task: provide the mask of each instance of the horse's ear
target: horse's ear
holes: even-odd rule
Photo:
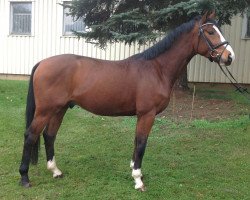
[[[207,19],[215,19],[216,15],[215,10],[211,11],[205,11],[203,15],[201,21],[203,25],[205,23]]]
[[[215,19],[216,17],[216,13],[214,9],[210,14],[209,13],[207,18],[211,19]]]
[[[205,23],[209,14],[208,10],[207,12],[206,10],[202,16],[201,21],[202,25],[203,24]]]

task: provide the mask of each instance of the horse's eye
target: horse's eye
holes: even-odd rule
[[[214,35],[215,33],[215,31],[208,31],[209,36],[210,35]]]

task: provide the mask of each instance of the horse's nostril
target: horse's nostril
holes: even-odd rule
[[[231,54],[229,54],[228,58],[228,62],[231,63],[233,59],[232,58]]]

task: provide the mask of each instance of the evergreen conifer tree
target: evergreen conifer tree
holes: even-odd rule
[[[67,6],[70,8],[70,14],[76,19],[82,17],[89,30],[83,33],[79,32],[74,33],[79,37],[84,37],[89,42],[96,42],[101,47],[105,47],[107,43],[120,42],[124,42],[128,44],[136,43],[143,44],[154,41],[159,37],[166,34],[171,29],[189,20],[195,16],[200,15],[206,10],[215,10],[220,24],[229,24],[233,16],[239,13],[243,13],[250,4],[250,0],[73,0],[71,4]],[[185,73],[184,76],[179,80],[187,80]],[[184,83],[184,87],[188,84]]]

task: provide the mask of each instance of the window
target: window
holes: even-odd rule
[[[31,35],[31,20],[32,16],[31,13],[32,7],[32,3],[30,2],[11,2],[10,7],[10,34]]]
[[[72,17],[73,16],[68,15],[69,11],[69,8],[65,6],[64,6],[63,19],[63,34],[66,35],[73,35],[73,31],[81,32],[85,32],[85,25],[83,19],[84,18],[80,18],[76,20]],[[69,3],[69,2],[64,2],[64,5],[70,4]]]
[[[247,13],[247,24],[246,37],[249,38],[250,38],[250,8],[249,6]]]

